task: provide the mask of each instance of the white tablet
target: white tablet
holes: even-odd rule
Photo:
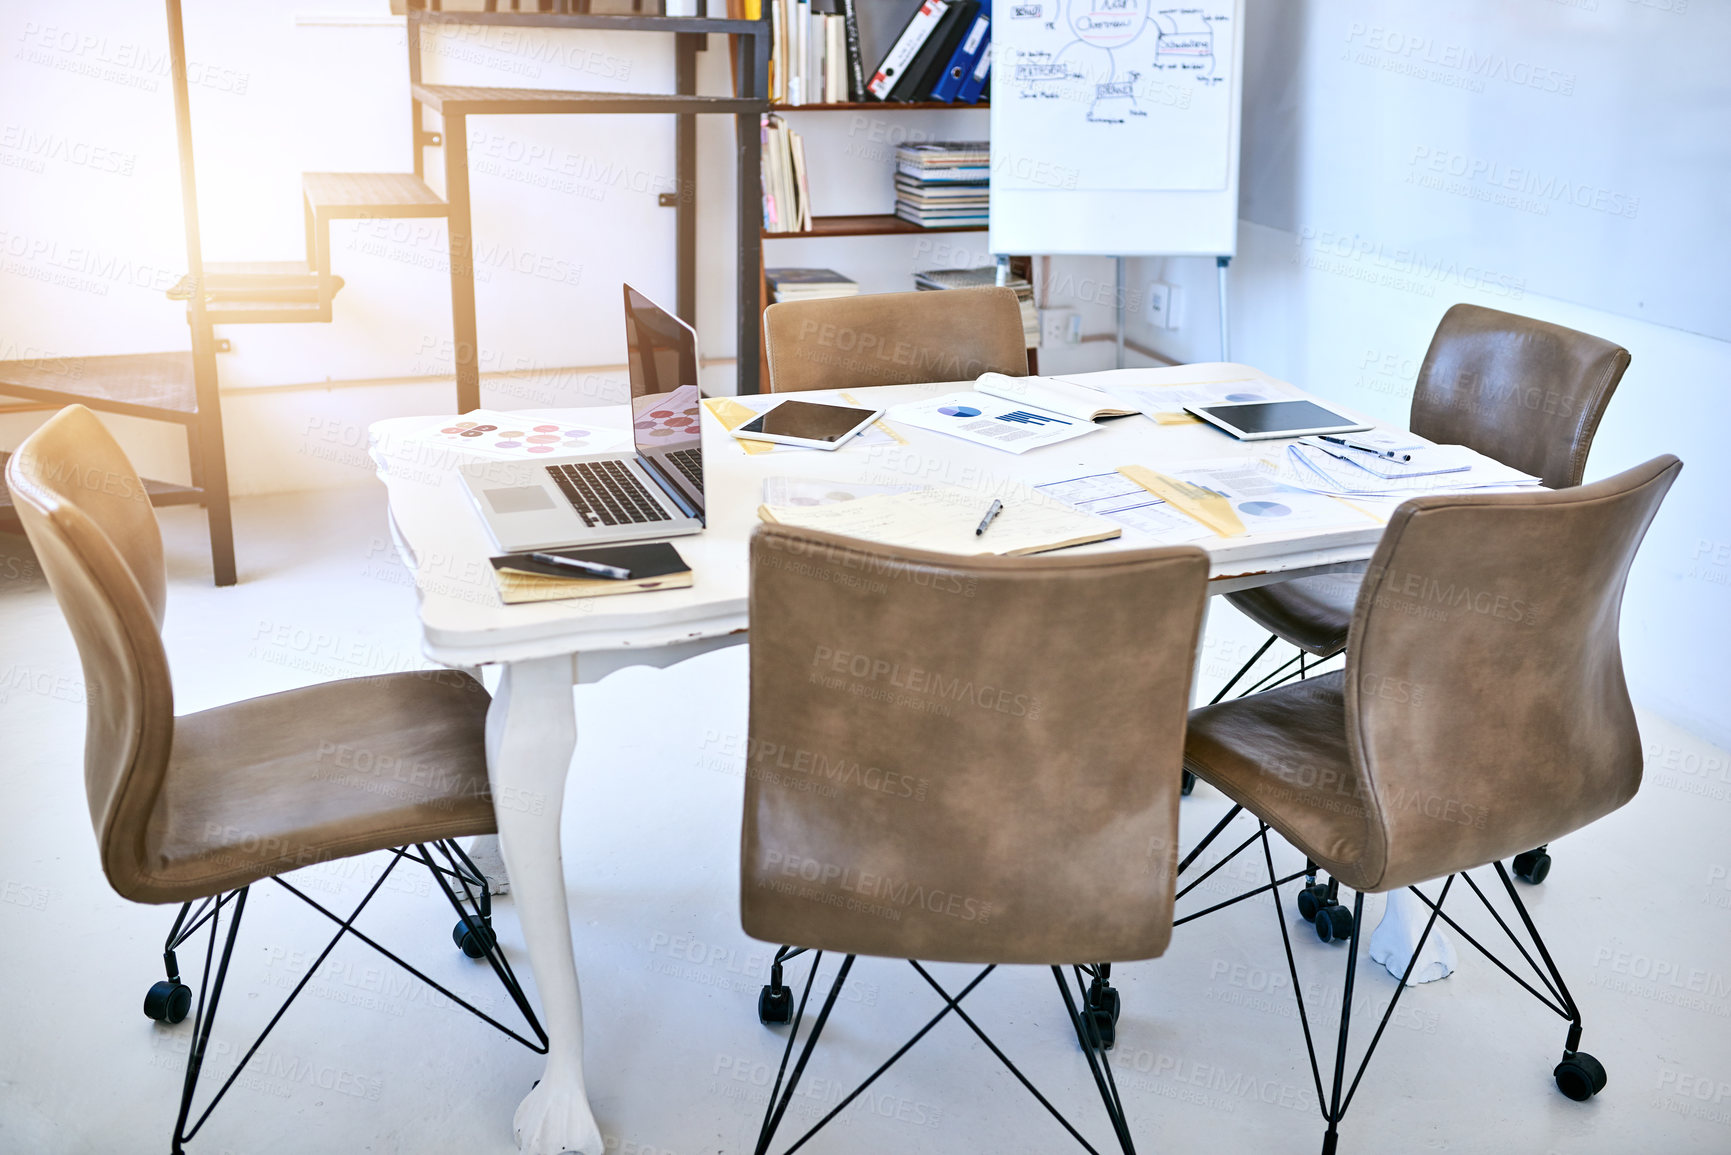
[[[739,438],[797,445],[826,450],[835,450],[884,415],[884,409],[873,410],[787,399],[767,410],[754,419],[735,428],[732,435]]]
[[[1305,400],[1280,400],[1185,407],[1188,412],[1242,440],[1249,441],[1370,430],[1371,425],[1348,418],[1313,402]]]

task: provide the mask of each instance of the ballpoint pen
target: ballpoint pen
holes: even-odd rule
[[[1321,435],[1321,439],[1345,447],[1400,462],[1410,462],[1412,458],[1411,452],[1403,450],[1389,450],[1363,444],[1342,435],[1326,435]]]
[[[629,579],[632,575],[629,569],[576,559],[543,552],[532,552],[527,555],[532,560],[552,565],[574,569],[591,576],[610,579]]]
[[[982,535],[1001,512],[1003,508],[1002,500],[994,499],[975,531],[977,537]]]

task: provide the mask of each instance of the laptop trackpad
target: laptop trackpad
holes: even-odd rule
[[[483,491],[494,512],[501,515],[531,512],[556,508],[555,504],[544,488],[537,486],[488,488]]]

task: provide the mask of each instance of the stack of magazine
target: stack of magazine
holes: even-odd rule
[[[927,270],[915,274],[915,287],[920,290],[938,290],[989,287],[997,284],[996,267],[986,266],[978,268]],[[1003,283],[1016,292],[1021,313],[1026,347],[1033,348],[1039,345],[1040,326],[1031,283],[1023,277],[1011,275]]]
[[[858,283],[830,269],[805,268],[769,268],[764,271],[774,303],[853,296],[860,294]]]
[[[987,222],[990,168],[989,145],[985,142],[929,142],[902,146],[897,149],[896,196],[896,216],[924,227],[961,227],[984,226]]]

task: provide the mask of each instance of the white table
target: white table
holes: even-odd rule
[[[1100,432],[1018,456],[912,427],[898,426],[906,445],[850,445],[831,453],[793,449],[748,456],[705,410],[703,418],[708,520],[704,533],[676,540],[696,579],[690,589],[505,607],[497,600],[488,559],[495,551],[452,470],[453,456],[410,439],[437,419],[401,417],[372,425],[373,453],[387,488],[393,534],[417,581],[425,654],[452,667],[502,666],[502,678],[487,718],[487,759],[505,860],[549,1034],[549,1052],[543,1078],[514,1113],[517,1146],[533,1155],[603,1155],[603,1139],[588,1105],[583,1072],[581,1007],[559,840],[564,784],[577,740],[572,687],[630,665],[666,666],[747,639],[748,545],[765,476],[791,476],[884,483],[917,482],[979,488],[983,505],[1022,486],[1138,463],[1166,469],[1197,459],[1256,455],[1261,451],[1199,424],[1161,426],[1139,416],[1108,423]],[[1211,591],[1223,594],[1370,557],[1383,526],[1370,521],[1329,531],[1210,540],[1201,543],[1211,556]],[[967,386],[952,383],[853,390],[856,401],[885,407]],[[1202,365],[1150,372],[1150,378],[1177,384],[1257,371],[1245,366]],[[545,412],[584,424],[628,429],[628,406]],[[1127,530],[1121,540],[1081,548],[1091,550],[1143,547],[1151,542]]]

